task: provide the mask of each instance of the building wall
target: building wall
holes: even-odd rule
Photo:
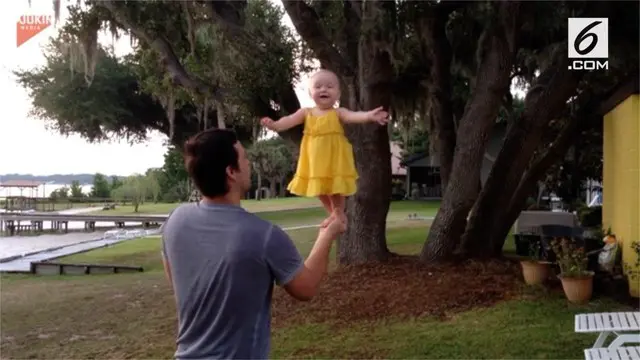
[[[401,166],[402,154],[402,150],[398,143],[390,140],[391,163],[392,171],[392,176],[402,176],[402,177],[406,176],[406,169]]]
[[[623,262],[640,276],[640,269],[634,268],[637,258],[630,244],[635,241],[640,241],[640,114],[640,100],[637,94],[629,97],[604,116],[603,147],[604,156],[603,173],[603,225],[606,230],[609,226],[622,245]],[[640,297],[640,278],[629,279],[631,296]]]

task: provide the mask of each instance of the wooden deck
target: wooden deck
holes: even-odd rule
[[[65,221],[70,222],[74,221],[81,222],[89,221],[98,222],[164,222],[168,215],[102,215],[80,214],[61,214],[39,213],[34,212],[32,213],[7,213],[0,215],[0,217],[5,221],[9,220],[20,221]]]
[[[80,214],[61,214],[39,213],[4,213],[0,215],[0,232],[4,232],[10,235],[27,232],[42,232],[44,227],[44,222],[50,222],[52,230],[64,232],[68,232],[69,222],[84,222],[84,231],[94,231],[96,227],[96,222],[112,222],[117,228],[124,228],[126,223],[141,223],[143,227],[147,228],[157,226],[166,221],[168,215],[102,215]]]

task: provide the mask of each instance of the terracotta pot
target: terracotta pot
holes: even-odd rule
[[[525,283],[529,285],[538,285],[544,283],[546,279],[548,279],[550,271],[549,272],[550,268],[548,264],[537,261],[525,260],[520,262]]]
[[[581,276],[567,276],[559,275],[565,295],[570,303],[582,304],[587,302],[591,299],[593,291],[593,271]]]

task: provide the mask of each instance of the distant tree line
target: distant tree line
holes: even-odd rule
[[[143,174],[134,174],[124,178],[113,176],[109,177],[101,173],[96,173],[93,177],[92,186],[89,193],[83,193],[81,183],[77,180],[73,180],[70,185],[55,190],[49,195],[50,199],[56,201],[85,202],[130,202],[136,207],[145,202],[174,202],[188,200],[189,193],[188,176],[184,168],[181,154],[171,145],[165,155],[164,163],[161,168],[150,168]]]
[[[297,154],[293,145],[280,137],[273,137],[275,138],[257,141],[248,148],[248,156],[252,164],[252,170],[253,180],[252,193],[249,197],[260,200],[266,193],[270,197],[282,197],[286,196],[286,187],[294,172],[297,162]]]
[[[124,178],[115,176],[109,177],[101,173],[96,173],[93,177],[92,188],[88,194],[83,193],[80,181],[74,179],[70,185],[52,191],[49,197],[53,201],[57,202],[64,201],[84,203],[95,202],[108,202],[131,203],[136,209],[145,202],[181,202],[189,200],[193,187],[189,180],[188,174],[185,168],[182,153],[173,145],[168,147],[164,157],[164,162],[162,168],[150,168],[143,174],[134,174]],[[269,139],[258,141],[248,147],[248,155],[253,165],[252,180],[253,186],[248,197],[260,199],[264,197],[286,196],[286,183],[291,177],[295,169],[296,159],[289,145],[281,138],[277,137]]]

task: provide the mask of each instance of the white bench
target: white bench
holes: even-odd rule
[[[612,312],[604,313],[579,314],[575,316],[575,332],[580,333],[600,333],[592,348],[584,350],[585,359],[590,360],[640,360],[640,346],[621,346],[626,343],[640,343],[640,312]],[[617,336],[607,348],[603,347],[604,343],[612,333]]]
[[[608,313],[599,313],[579,314],[575,316],[575,332],[580,333],[600,333],[592,348],[602,348],[610,334],[620,335],[620,333],[640,333],[640,312],[610,312]]]
[[[596,348],[588,349],[584,350],[585,358],[587,360],[636,360],[640,359],[640,346],[631,346],[627,347],[605,348]]]

